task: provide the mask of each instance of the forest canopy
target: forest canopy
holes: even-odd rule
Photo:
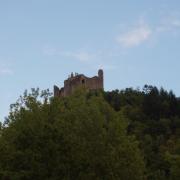
[[[26,90],[16,103],[11,105],[11,110],[8,116],[0,127],[0,179],[25,180],[35,179],[40,180],[79,179],[102,179],[139,180],[143,179],[154,180],[175,180],[180,178],[180,99],[175,96],[172,91],[168,92],[162,88],[159,89],[153,86],[145,85],[142,91],[129,88],[120,91],[116,90],[109,92],[89,91],[82,89],[77,91],[71,96],[63,98],[54,98],[51,93],[47,90],[40,92],[39,89],[33,89],[29,94]]]

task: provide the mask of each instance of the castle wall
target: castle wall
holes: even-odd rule
[[[80,75],[75,75],[74,77],[72,73],[71,77],[64,81],[64,87],[60,89],[56,86],[54,86],[54,96],[57,97],[62,97],[71,95],[78,87],[85,87],[91,90],[94,90],[103,89],[103,71],[101,70],[98,71],[98,76],[93,76],[95,77],[89,78],[87,77],[82,74]]]
[[[103,84],[100,78],[98,77],[95,77],[91,78],[87,78],[86,81],[86,87],[93,90],[96,89],[103,89]]]

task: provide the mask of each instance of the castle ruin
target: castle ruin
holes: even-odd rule
[[[64,87],[60,88],[56,86],[54,86],[54,97],[65,97],[71,95],[76,89],[80,87],[84,87],[90,90],[97,90],[102,89],[104,88],[103,77],[103,70],[99,69],[101,70],[98,70],[98,76],[95,76],[91,78],[84,76],[86,75],[80,74],[75,73],[75,76],[72,72],[71,74],[68,78],[68,79],[64,81]]]

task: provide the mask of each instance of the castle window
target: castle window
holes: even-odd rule
[[[83,84],[85,84],[85,80],[83,78],[82,83]]]

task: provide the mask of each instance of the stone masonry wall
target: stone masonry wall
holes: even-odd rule
[[[71,75],[68,79],[64,81],[64,87],[60,89],[56,86],[54,86],[54,96],[57,97],[63,97],[71,95],[78,87],[85,87],[91,90],[96,90],[105,88],[104,87],[104,85],[103,80],[104,82],[103,74],[103,70],[100,69],[98,72],[98,76],[95,76],[91,78],[84,76],[86,75],[80,74],[75,74],[75,77],[72,73]]]

